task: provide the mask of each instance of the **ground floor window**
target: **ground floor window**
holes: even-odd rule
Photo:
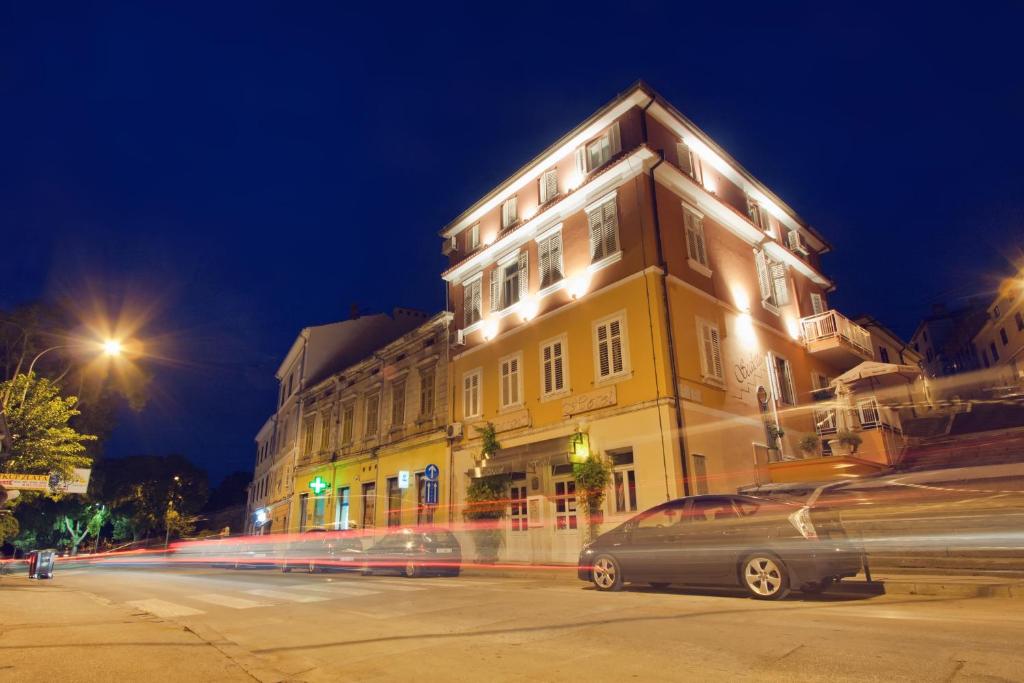
[[[576,530],[578,526],[577,511],[576,482],[572,479],[555,479],[555,530]]]
[[[304,531],[307,523],[308,509],[308,494],[304,493],[299,495],[299,530],[300,532]]]
[[[349,487],[340,487],[337,491],[335,521],[335,529],[342,530],[349,528],[349,524],[350,492]]]
[[[427,484],[427,480],[423,471],[415,474],[416,479],[417,501],[417,526],[433,525],[434,509],[434,505],[428,505],[426,500]]]
[[[618,513],[635,512],[637,508],[636,478],[633,464],[634,460],[632,450],[623,452],[610,454],[613,468],[612,477],[614,511]]]
[[[362,500],[363,504],[362,525],[363,528],[373,528],[375,525],[375,512],[376,496],[375,483],[366,483],[362,485]]]
[[[402,491],[399,487],[398,477],[392,477],[387,479],[387,498],[388,502],[387,515],[387,526],[392,527],[401,525],[401,495]]]
[[[528,527],[527,494],[526,481],[519,480],[512,483],[510,490],[510,507],[509,514],[511,531],[526,531]]]
[[[319,528],[323,527],[325,519],[326,501],[326,495],[317,495],[314,499],[313,526]]]

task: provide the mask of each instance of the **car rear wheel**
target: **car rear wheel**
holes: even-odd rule
[[[403,572],[404,576],[408,578],[414,578],[419,576],[420,570],[418,566],[414,563],[410,561],[405,566]]]
[[[591,572],[592,580],[597,589],[603,591],[616,591],[621,590],[623,583],[620,567],[616,559],[607,555],[600,555],[594,560]]]
[[[783,562],[776,556],[766,553],[754,553],[745,558],[741,567],[743,585],[753,598],[757,599],[774,600],[784,598],[790,591],[788,573]]]

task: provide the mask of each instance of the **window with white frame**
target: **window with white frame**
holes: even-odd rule
[[[518,406],[522,403],[522,396],[521,353],[500,360],[500,388],[501,408],[506,408]]]
[[[348,404],[343,408],[342,417],[342,430],[341,439],[342,443],[347,444],[351,443],[353,439],[354,425],[354,414],[355,410],[353,404]]]
[[[823,314],[826,310],[824,298],[820,293],[812,292],[810,295],[813,315]]]
[[[686,237],[687,253],[690,260],[706,269],[709,265],[706,248],[703,221],[702,217],[699,213],[684,205],[683,210]]]
[[[376,436],[379,430],[379,413],[380,395],[375,393],[367,397],[365,403],[366,414],[365,419],[365,437],[370,438]]]
[[[464,312],[464,318],[463,325],[467,327],[479,321],[482,317],[482,277],[477,277],[472,280],[468,281],[463,284]]]
[[[501,205],[501,224],[503,229],[511,227],[518,221],[517,202],[517,196],[512,196]]]
[[[637,511],[637,491],[633,452],[630,450],[611,454],[610,458],[612,463],[612,500],[614,512],[618,514]]]
[[[420,385],[420,417],[423,418],[433,417],[435,401],[435,368],[432,366],[419,369]]]
[[[510,501],[509,511],[510,527],[511,531],[528,531],[527,487],[525,480],[513,480],[510,487],[510,493],[509,497]]]
[[[788,360],[773,353],[768,353],[771,382],[775,398],[782,403],[789,405],[796,405],[796,396],[790,364]]]
[[[577,150],[576,164],[578,171],[585,174],[601,167],[621,151],[620,131],[618,122],[616,122],[602,135]]]
[[[463,409],[465,418],[479,417],[482,413],[481,406],[481,396],[482,372],[479,368],[463,374]]]
[[[763,206],[753,199],[747,196],[747,206],[748,216],[753,224],[765,232],[770,232],[771,228],[770,215]]]
[[[558,177],[556,168],[552,168],[544,172],[539,179],[539,197],[541,205],[545,204],[555,198],[558,194]]]
[[[557,531],[570,531],[578,529],[576,486],[576,482],[572,479],[570,474],[568,478],[559,478],[555,480],[555,527]]]
[[[566,338],[564,335],[541,345],[541,358],[542,380],[542,393],[547,396],[564,392],[567,387],[565,356]]]
[[[692,178],[698,183],[702,183],[702,168],[700,159],[684,141],[677,144],[677,152],[680,170]]]
[[[475,224],[469,228],[466,239],[467,241],[467,251],[476,250],[480,245],[480,224]]]
[[[598,205],[587,210],[592,261],[596,262],[614,254],[619,251],[618,238],[618,221],[616,200],[613,195]]]
[[[540,274],[540,285],[542,289],[552,285],[563,279],[562,246],[561,232],[557,231],[538,241],[539,266]]]
[[[789,297],[787,281],[787,270],[785,264],[768,256],[764,250],[759,250],[754,253],[762,302],[768,310],[777,311],[778,306],[783,306],[789,304]]]
[[[499,263],[491,272],[491,286],[490,290],[492,311],[499,311],[515,304],[528,294],[528,252],[524,249],[517,256]]]
[[[707,320],[698,318],[697,322],[700,344],[701,373],[704,380],[709,380],[717,384],[724,383],[724,371],[721,348],[721,339],[718,326]]]
[[[393,426],[402,426],[405,422],[406,388],[405,378],[392,382],[391,395],[392,393],[392,411],[391,422]]]
[[[601,380],[623,375],[629,373],[628,342],[626,336],[624,313],[601,321],[594,325],[595,362],[597,378]]]

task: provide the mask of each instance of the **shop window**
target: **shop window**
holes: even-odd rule
[[[402,491],[399,487],[397,477],[392,477],[387,479],[387,527],[393,527],[400,526],[401,522],[401,508],[402,502],[401,497]]]
[[[612,477],[614,511],[618,514],[637,511],[637,501],[636,478],[632,450],[627,452],[612,454],[611,459],[613,468]]]
[[[555,481],[555,529],[561,531],[569,531],[578,529],[576,487],[576,482],[571,479]]]
[[[335,521],[335,529],[340,530],[344,530],[349,528],[350,492],[349,487],[340,487],[337,491]]]
[[[375,528],[376,487],[374,482],[362,484],[362,501],[363,505],[362,518],[362,528]]]

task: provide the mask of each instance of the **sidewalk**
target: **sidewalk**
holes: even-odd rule
[[[872,582],[868,583],[864,574],[844,580],[828,592],[868,595],[875,594],[938,596],[971,598],[978,597],[1024,598],[1024,579],[987,576],[955,576],[872,572]],[[575,565],[539,565],[504,563],[497,565],[469,565],[463,567],[461,574],[467,577],[482,577],[561,581],[579,583]]]
[[[51,581],[34,581],[22,576],[0,576],[0,681],[29,680],[91,681],[99,680],[220,681],[251,681],[262,672],[248,672],[217,645],[178,625],[160,620],[80,591],[66,588]]]

